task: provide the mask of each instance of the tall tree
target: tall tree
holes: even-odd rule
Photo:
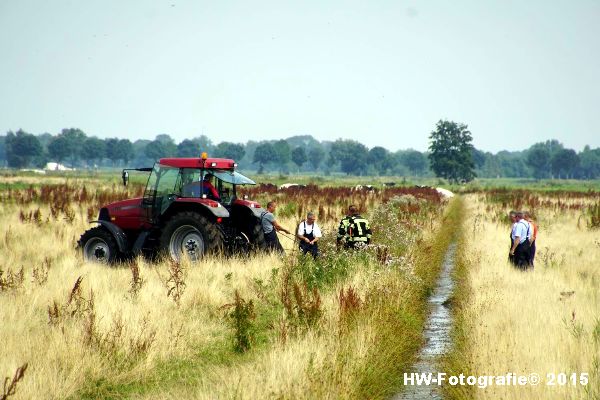
[[[375,146],[368,151],[368,155],[367,159],[369,165],[373,167],[378,174],[379,175],[384,175],[389,168],[391,168],[391,159],[388,150],[380,146]]]
[[[424,154],[416,150],[407,150],[402,157],[402,162],[414,176],[419,176],[423,174],[427,169],[428,165],[427,158]]]
[[[6,160],[6,137],[4,136],[0,136],[0,167],[4,167]]]
[[[210,155],[211,155],[206,148],[201,146],[196,139],[185,139],[177,145],[177,157],[199,157],[204,150]]]
[[[230,142],[221,142],[216,146],[214,151],[215,157],[219,157],[232,159],[239,163],[245,154],[244,144],[238,144]]]
[[[20,129],[15,133],[8,131],[5,141],[5,149],[7,162],[9,167],[17,168],[21,168],[30,166],[33,160],[42,155],[43,149],[37,137],[31,134],[27,133]]]
[[[501,171],[501,176],[510,177],[528,177],[532,175],[531,168],[527,163],[527,156],[525,152],[510,152],[505,150],[497,153],[495,157]]]
[[[159,141],[165,143],[175,143],[173,139],[170,135],[166,134],[158,134],[155,138],[156,141]]]
[[[134,154],[134,158],[135,162],[139,165],[148,165],[154,162],[154,159],[149,159],[145,154],[145,147],[152,141],[145,139],[138,139],[132,143]]]
[[[201,135],[192,139],[185,139],[177,145],[177,151],[176,153],[177,157],[199,157],[202,152],[207,152],[209,157],[214,156],[213,152],[214,148],[212,141],[205,135]],[[158,135],[157,139],[160,137],[166,139],[167,143],[171,136],[165,135]]]
[[[64,138],[61,142],[66,146],[65,150],[68,154],[68,158],[70,158],[72,168],[76,161],[80,159],[82,154],[83,144],[86,140],[86,136],[84,132],[80,129],[76,128],[64,128],[61,132],[56,138]]]
[[[326,153],[321,145],[320,144],[318,145],[313,145],[310,149],[308,153],[308,158],[311,165],[316,172],[326,155]]]
[[[289,145],[286,140],[281,139],[273,143],[273,147],[276,153],[276,157],[274,161],[278,164],[279,170],[281,172],[287,171],[287,165],[291,160],[291,150]]]
[[[257,146],[254,152],[253,162],[259,164],[259,168],[258,173],[261,174],[264,172],[264,166],[271,162],[277,158],[277,154],[272,144],[268,142],[263,142]]]
[[[489,178],[496,178],[502,176],[503,174],[498,157],[490,152],[484,152],[485,158],[484,163],[480,170],[482,172],[478,172],[478,176]]]
[[[430,152],[429,157],[431,168],[436,175],[455,182],[462,180],[469,181],[475,177],[474,164],[472,153],[473,149],[471,132],[468,129],[467,125],[445,120],[440,120],[436,126],[436,130],[433,131],[430,136],[431,143],[429,147]]]
[[[134,155],[134,150],[133,145],[129,139],[120,139],[117,144],[115,151],[115,158],[122,161],[126,166],[133,157]]]
[[[485,152],[484,152],[473,147],[472,154],[473,159],[475,167],[475,168],[479,170],[483,168],[485,164],[486,158]]]
[[[552,170],[554,176],[558,176],[559,179],[563,177],[566,178],[572,177],[575,171],[578,166],[580,161],[578,155],[574,150],[570,149],[560,149],[552,156],[550,161]]]
[[[594,179],[600,177],[600,148],[591,149],[589,145],[584,147],[584,149],[579,155],[580,161],[580,165],[578,169],[579,177],[586,179]]]
[[[321,145],[320,142],[310,135],[296,135],[284,139],[287,141],[291,148],[302,147],[306,148],[310,148],[314,146]]]
[[[70,146],[71,146],[67,137],[62,135],[58,135],[58,136],[51,140],[48,145],[48,153],[52,161],[56,161],[58,163],[62,163],[62,161],[68,158],[71,154]]]
[[[43,148],[47,148],[47,147],[49,144],[54,138],[54,136],[49,133],[46,132],[36,136],[38,139]]]
[[[88,137],[83,144],[82,152],[82,156],[84,159],[93,163],[103,159],[106,154],[106,142],[96,137]]]
[[[105,139],[105,155],[112,163],[114,167],[120,158],[119,157],[119,149],[118,151],[119,143],[119,139],[117,138],[109,138]]]
[[[332,145],[330,151],[330,158],[333,163],[340,162],[341,170],[347,174],[364,175],[366,171],[368,154],[368,149],[363,144],[353,140],[347,140],[337,139]]]
[[[150,159],[155,161],[159,159],[167,156],[167,150],[163,142],[155,140],[149,143],[148,143],[144,151],[145,155]]]
[[[169,135],[161,134],[156,136],[155,140],[147,144],[147,145],[144,151],[147,157],[152,160],[157,160],[161,158],[167,157],[171,157],[176,156],[177,152],[177,147],[175,143]]]
[[[307,162],[308,158],[305,150],[304,147],[299,146],[293,149],[291,156],[292,160],[297,166],[299,171],[303,164]]]
[[[549,149],[543,145],[535,145],[530,148],[527,154],[526,161],[531,168],[533,172],[534,177],[538,179],[545,178],[549,176],[550,168],[551,154]]]

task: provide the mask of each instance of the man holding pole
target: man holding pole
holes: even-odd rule
[[[292,234],[288,230],[281,226],[276,220],[274,214],[277,204],[274,200],[267,203],[267,210],[261,214],[261,222],[268,251],[276,251],[284,255],[285,253],[277,235],[277,231],[285,232],[288,234]]]

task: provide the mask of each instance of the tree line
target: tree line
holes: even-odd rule
[[[36,135],[21,130],[8,132],[0,138],[0,166],[15,168],[27,168],[42,167],[48,162],[56,162],[77,168],[130,167],[148,166],[161,157],[198,157],[203,150],[213,157],[222,157],[235,159],[241,169],[286,174],[300,172],[307,172],[327,174],[340,172],[353,175],[408,176],[439,176],[454,180],[469,180],[476,176],[486,178],[506,177],[527,178],[567,178],[590,179],[600,178],[600,148],[591,149],[588,145],[580,152],[566,148],[556,140],[541,142],[521,151],[484,152],[470,145],[471,135],[466,125],[447,121],[439,121],[430,136],[431,144],[427,152],[420,152],[413,149],[392,151],[380,146],[369,147],[355,140],[341,139],[333,141],[319,141],[309,135],[292,136],[286,139],[257,141],[251,140],[245,143],[221,142],[215,143],[204,134],[178,143],[168,134],[158,134],[154,140],[112,138],[102,139],[87,135],[79,128],[65,128],[60,133],[53,135],[47,133]],[[452,157],[446,156],[453,145],[455,149]]]

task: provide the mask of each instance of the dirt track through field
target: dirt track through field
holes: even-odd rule
[[[397,400],[408,399],[442,399],[441,388],[435,381],[428,385],[416,385],[416,375],[423,376],[431,373],[432,377],[436,377],[438,372],[441,372],[438,365],[441,358],[449,349],[451,345],[452,314],[447,302],[452,294],[454,283],[452,277],[455,261],[456,243],[452,242],[448,247],[435,290],[428,300],[430,311],[423,334],[426,342],[421,350],[415,363],[408,374],[414,373],[415,381],[406,385],[403,392],[393,398]],[[404,383],[404,375],[402,379]]]

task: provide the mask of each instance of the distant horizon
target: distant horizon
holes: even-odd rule
[[[151,141],[155,140],[156,136],[164,134],[168,135],[178,144],[187,139],[193,139],[204,135],[208,137],[215,146],[221,142],[229,142],[246,144],[249,141],[259,142],[264,141],[274,141],[283,139],[286,140],[292,137],[307,136],[311,136],[320,142],[333,142],[339,139],[346,140],[354,140],[365,145],[368,149],[378,146],[380,146],[391,152],[410,150],[416,150],[423,153],[428,151],[428,148],[423,150],[410,147],[394,149],[379,145],[371,145],[363,141],[351,138],[338,137],[333,139],[320,139],[310,134],[294,134],[286,137],[270,138],[250,138],[243,142],[226,139],[216,141],[205,133],[186,137],[178,141],[173,135],[166,132],[158,133],[151,138],[135,138],[119,136],[106,136],[92,135],[82,128],[74,126],[61,128],[61,129],[72,128],[80,129],[89,137],[96,137],[100,139],[107,139],[111,138],[128,139],[133,143],[138,140],[147,140]],[[478,150],[488,153],[496,154],[503,151],[514,152],[518,152],[527,150],[533,145],[537,143],[543,143],[547,141],[556,140],[560,142],[565,148],[569,148],[574,150],[578,153],[582,152],[587,145],[591,148],[596,148],[600,146],[593,146],[585,143],[580,149],[568,146],[557,138],[549,138],[543,140],[531,143],[520,149],[503,149],[494,151],[478,147],[474,144],[475,140],[473,140],[474,147]],[[0,134],[0,136],[6,136],[8,132],[16,132],[21,129],[25,132],[38,136],[43,135],[48,133],[53,136],[60,134],[60,131],[56,133],[45,132],[39,133],[32,132],[22,128],[17,129],[12,129]]]

